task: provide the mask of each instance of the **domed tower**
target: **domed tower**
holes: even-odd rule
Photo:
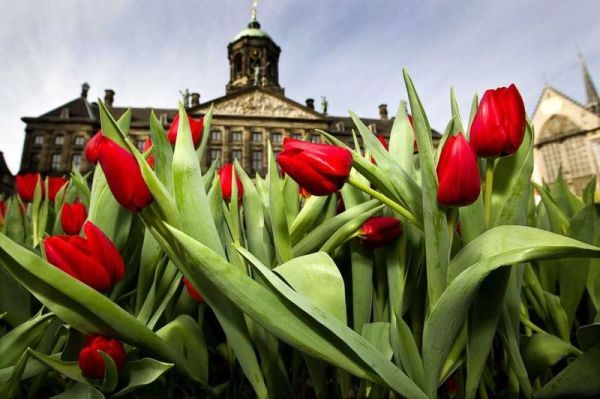
[[[256,17],[256,1],[253,7],[251,19],[247,27],[238,34],[228,46],[228,57],[230,65],[230,79],[226,87],[227,94],[251,87],[262,87],[283,94],[285,90],[279,85],[278,72],[278,62],[281,49],[262,28]]]

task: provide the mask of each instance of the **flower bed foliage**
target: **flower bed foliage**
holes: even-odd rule
[[[561,176],[553,186],[532,184],[534,131],[526,120],[522,99],[515,86],[487,91],[479,104],[476,96],[466,126],[451,93],[451,117],[437,150],[433,147],[430,127],[409,75],[404,73],[411,114],[402,102],[388,143],[376,137],[355,115],[355,147],[350,149],[328,133],[321,132],[328,145],[288,139],[277,158],[269,151],[267,176],[251,179],[237,163],[201,171],[199,160],[205,151],[211,123],[210,111],[201,122],[188,118],[183,107],[167,134],[155,116],[150,120],[152,139],[141,154],[127,138],[131,112],[116,121],[100,101],[101,129],[86,147],[86,157],[97,165],[91,177],[74,172],[69,180],[28,175],[17,177],[18,194],[3,201],[0,259],[0,398],[204,397],[315,398],[556,397],[600,394],[600,218],[593,180],[580,198],[570,192]],[[542,199],[536,205],[534,189]]]

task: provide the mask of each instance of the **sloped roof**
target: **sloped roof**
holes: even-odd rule
[[[535,115],[542,101],[544,95],[547,90],[550,90],[554,92],[558,95],[571,102],[577,106],[585,110],[587,110],[587,108],[582,104],[571,97],[565,94],[559,90],[552,86],[548,85],[546,85],[543,89],[539,97],[533,112],[531,115]]]
[[[46,113],[41,115],[40,117],[60,118],[63,109],[68,109],[69,113],[69,118],[83,118],[94,119],[95,115],[93,111],[91,106],[85,98],[79,97],[64,104]]]

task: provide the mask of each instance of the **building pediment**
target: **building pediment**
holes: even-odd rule
[[[315,111],[283,96],[271,93],[257,88],[252,90],[231,94],[200,105],[191,111],[192,114],[205,114],[209,109],[211,105],[214,105],[213,115],[219,115],[253,117],[268,117],[283,118],[306,119],[318,120],[324,117]]]

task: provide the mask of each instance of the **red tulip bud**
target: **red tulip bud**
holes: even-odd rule
[[[203,125],[204,121],[203,118],[197,119],[197,120],[188,115],[188,118],[194,146],[197,149],[200,143],[203,131]],[[179,114],[177,114],[173,120],[169,128],[168,133],[168,139],[171,144],[175,145],[176,140],[178,132],[179,118]]]
[[[68,183],[68,179],[67,179],[60,177],[49,177],[48,180],[48,196],[50,200],[51,201],[55,201],[56,197],[56,196],[62,187],[66,185]]]
[[[28,203],[32,202],[37,184],[41,177],[39,173],[27,173],[29,174],[17,175],[16,178],[16,189],[18,194],[22,201]],[[42,182],[42,194],[43,192],[44,186]]]
[[[69,236],[61,235],[44,238],[43,243],[45,252],[48,262],[80,281],[101,292],[105,292],[124,277],[125,270],[124,263],[119,252],[115,246],[101,230],[90,222],[85,222],[84,227],[85,238],[75,235]]]
[[[150,204],[154,200],[147,185],[142,176],[140,168],[134,156],[125,149],[107,137],[102,136],[101,141],[95,145],[94,151],[97,152],[99,162],[106,177],[110,190],[119,204],[124,207],[133,212],[138,212]]]
[[[99,156],[100,145],[103,139],[102,131],[98,131],[88,142],[86,145],[84,152],[86,159],[91,163],[97,163]]]
[[[69,235],[78,235],[84,223],[87,218],[87,214],[85,206],[82,203],[76,202],[72,204],[63,204],[61,212],[61,225],[64,232]]]
[[[381,134],[380,133],[377,137],[379,141],[386,150],[389,150],[389,146],[387,141],[383,135]]]
[[[486,91],[480,103],[472,124],[470,136],[470,142],[477,155],[481,157],[495,157],[509,155],[515,153],[523,141],[526,123],[525,109],[522,97],[515,85],[511,84],[508,88],[504,87]]]
[[[391,217],[372,217],[365,222],[361,227],[360,236],[362,243],[366,246],[374,249],[383,247],[392,242],[401,235],[402,231],[399,219]]]
[[[461,132],[457,136],[449,136],[441,152],[437,168],[438,184],[439,182],[437,198],[439,203],[446,206],[464,206],[473,203],[478,197],[481,189],[480,182],[480,178],[476,156],[474,151]]]
[[[205,303],[204,299],[202,297],[199,292],[195,289],[189,281],[188,279],[184,278],[182,279],[184,283],[188,293],[193,299],[200,303]]]
[[[83,347],[80,352],[78,358],[78,363],[83,375],[89,378],[98,379],[103,379],[105,372],[105,361],[100,352],[101,351],[111,357],[115,364],[118,370],[122,369],[126,362],[126,355],[122,343],[115,339],[96,335],[92,335],[87,337]]]
[[[219,171],[219,175],[221,186],[222,195],[225,200],[230,200],[232,193],[232,177],[234,165],[231,163],[227,163],[221,167]],[[236,179],[238,200],[242,199],[243,193],[243,186],[236,173]]]
[[[285,138],[283,145],[283,151],[279,153],[277,160],[283,171],[289,175],[301,186],[314,195],[322,196],[336,192],[343,186],[349,175],[352,165],[352,155],[349,150],[331,145],[311,143],[289,138]]]
[[[7,204],[6,200],[2,199],[1,201],[0,199],[0,215],[3,219],[6,215],[7,208]]]

